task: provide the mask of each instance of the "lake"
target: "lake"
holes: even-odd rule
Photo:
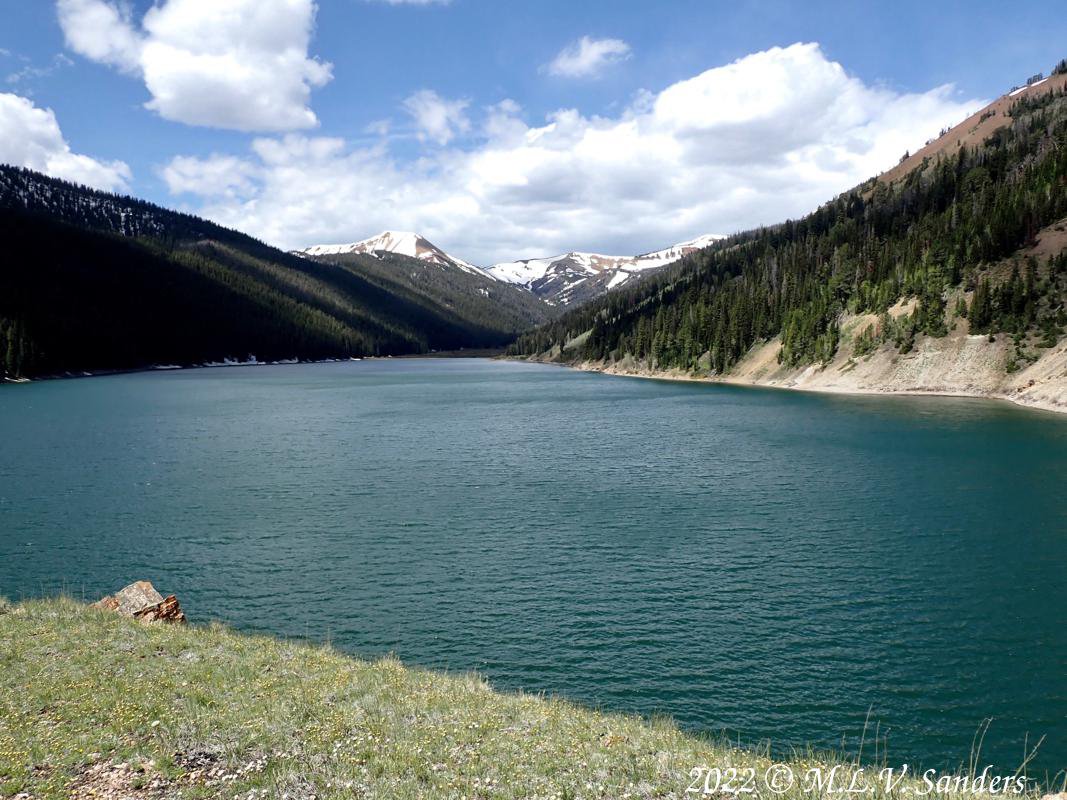
[[[547,366],[478,360],[425,359],[158,372],[0,387],[0,593],[14,599],[63,591],[91,600],[140,578],[178,595],[192,621],[221,619],[243,630],[331,640],[336,647],[367,657],[392,652],[411,665],[484,673],[496,688],[558,694],[605,709],[670,715],[687,729],[728,733],[745,744],[855,748],[870,713],[865,755],[873,757],[875,730],[890,762],[953,768],[968,759],[976,729],[992,717],[981,760],[1013,769],[1039,737],[1047,736],[1029,773],[1035,777],[1067,767],[1067,418],[982,400],[834,396],[610,377]]]

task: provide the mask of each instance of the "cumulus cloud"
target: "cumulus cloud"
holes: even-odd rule
[[[135,74],[139,71],[142,39],[134,28],[131,9],[128,2],[112,3],[101,0],[57,0],[57,11],[60,25],[70,48],[92,60],[117,67],[126,73]]]
[[[194,192],[203,196],[235,198],[246,195],[254,190],[256,170],[249,162],[234,156],[214,155],[208,158],[176,157],[161,170],[161,175],[173,193]]]
[[[50,175],[110,191],[127,189],[131,174],[129,167],[122,161],[103,162],[84,155],[74,153],[65,139],[53,111],[36,107],[30,100],[13,94],[0,93],[0,162],[30,168]]]
[[[187,124],[245,131],[287,131],[315,127],[319,122],[308,105],[312,89],[326,84],[331,78],[331,66],[307,55],[316,11],[315,0],[165,0],[149,9],[138,23],[127,3],[120,0],[56,0],[59,20],[69,47],[80,55],[142,78],[152,99],[145,105],[166,119]]]
[[[590,116],[573,109],[558,110],[534,125],[512,99],[481,110],[462,146],[435,147],[420,158],[403,160],[391,152],[385,139],[371,146],[355,146],[341,139],[297,135],[258,139],[240,159],[184,159],[173,164],[181,178],[168,179],[174,192],[199,194],[202,212],[218,221],[245,230],[284,247],[360,239],[386,228],[414,229],[463,258],[484,264],[575,249],[621,253],[643,252],[704,233],[728,233],[805,214],[838,193],[895,164],[901,154],[979,107],[981,101],[958,102],[948,85],[920,93],[903,93],[865,84],[825,57],[817,44],[801,44],[759,52],[654,92],[644,92],[614,118]],[[448,141],[456,127],[442,123],[436,142]]]
[[[405,99],[403,106],[414,120],[420,139],[432,141],[440,145],[445,145],[458,135],[470,131],[470,122],[466,113],[470,101],[462,100],[446,100],[433,91],[423,89]]]
[[[612,64],[630,57],[631,48],[625,41],[610,38],[598,39],[585,36],[564,49],[544,68],[549,74],[562,77],[595,77]]]

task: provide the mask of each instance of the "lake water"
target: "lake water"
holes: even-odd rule
[[[483,672],[497,688],[553,692],[606,709],[669,714],[688,729],[729,732],[743,742],[854,748],[869,710],[868,756],[877,723],[891,762],[953,767],[967,760],[978,725],[994,718],[982,752],[995,765],[1014,769],[1029,742],[1046,735],[1031,776],[1067,766],[1067,418],[974,399],[841,397],[607,377],[546,366],[471,360],[393,360],[140,374],[0,387],[0,593],[15,598],[65,591],[92,599],[143,577],[179,597],[192,620],[222,619],[241,629],[330,640],[362,656],[393,652],[412,665]]]

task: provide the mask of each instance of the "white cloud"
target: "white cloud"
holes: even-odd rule
[[[385,137],[392,131],[392,122],[388,119],[379,119],[369,123],[363,128],[364,133],[379,137]]]
[[[386,228],[417,230],[455,254],[481,264],[577,249],[622,253],[644,252],[704,233],[729,233],[802,215],[844,190],[895,164],[900,154],[981,106],[979,101],[957,102],[950,86],[912,95],[867,85],[827,59],[817,45],[805,44],[760,52],[677,83],[657,93],[643,92],[616,118],[589,116],[571,108],[554,112],[543,124],[529,125],[515,101],[507,100],[482,111],[463,146],[435,147],[415,160],[400,160],[382,140],[372,146],[355,146],[340,139],[294,135],[256,140],[251,151],[235,161],[183,159],[172,190],[202,195],[202,213],[284,247],[360,239]],[[454,135],[455,125],[442,123],[437,142]]]
[[[103,162],[84,155],[73,153],[63,136],[53,110],[39,108],[27,99],[14,94],[0,93],[0,162],[30,168],[52,176],[85,184],[100,189],[113,191],[127,189],[131,174],[129,167],[122,161]]]
[[[420,139],[432,141],[440,145],[445,145],[458,135],[470,131],[470,121],[465,113],[470,101],[462,100],[446,100],[433,91],[425,89],[417,92],[405,99],[403,106],[415,122]]]
[[[203,196],[218,197],[237,197],[245,195],[254,190],[255,168],[246,161],[233,156],[215,155],[205,159],[182,157],[176,157],[161,170],[161,174],[171,191],[175,193],[193,192]]]
[[[129,2],[114,3],[101,0],[57,0],[57,9],[60,25],[70,48],[90,59],[117,67],[127,73],[136,74],[139,70],[142,39],[134,29]]]
[[[630,57],[631,48],[624,40],[607,38],[598,40],[585,35],[581,39],[565,48],[545,68],[549,74],[562,77],[594,77],[602,73],[604,69],[612,64]]]
[[[315,0],[166,0],[151,7],[138,24],[126,3],[115,0],[56,0],[60,23],[70,48],[91,59],[142,77],[152,98],[146,105],[166,119],[187,124],[245,131],[286,131],[315,127],[319,121],[308,106],[311,90],[331,80],[331,66],[307,56],[316,10]]]

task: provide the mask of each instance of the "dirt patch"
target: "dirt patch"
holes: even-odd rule
[[[138,769],[124,763],[99,762],[86,768],[68,788],[70,800],[118,800],[167,798],[172,784],[160,775],[147,774],[145,767]]]
[[[1001,260],[982,267],[979,276],[988,280],[994,286],[1009,280],[1014,269],[1023,274],[1029,259],[1033,258],[1037,263],[1036,275],[1047,276],[1050,259],[1059,255],[1067,249],[1067,217],[1043,228],[1035,235],[1033,244],[1020,248],[1015,252]]]
[[[1032,256],[1036,258],[1039,264],[1046,262],[1049,258],[1057,256],[1067,250],[1067,218],[1064,218],[1042,229],[1036,237],[1036,242],[1032,247],[1022,250],[1020,254],[1025,258]]]
[[[891,318],[896,319],[913,313],[918,306],[918,298],[914,297],[902,298],[898,302],[888,309],[888,313]]]
[[[267,764],[266,757],[254,758],[237,767],[228,766],[215,754],[204,750],[175,754],[174,763],[182,771],[178,778],[170,779],[157,770],[154,762],[149,761],[139,765],[101,761],[86,767],[68,787],[70,800],[163,800],[177,796],[179,790],[186,787],[220,788],[264,770]]]

